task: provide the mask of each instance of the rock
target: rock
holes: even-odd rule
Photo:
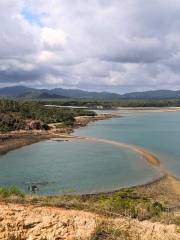
[[[108,119],[112,117],[112,115],[110,114],[99,114],[95,116],[81,116],[75,117],[75,126],[78,127],[83,127],[87,125],[88,123],[96,121]]]
[[[43,129],[43,122],[38,120],[34,120],[30,121],[27,125],[27,126],[29,129],[30,130],[39,130]]]
[[[43,207],[31,205],[10,204],[0,203],[0,215],[1,219],[0,226],[0,240],[20,239],[23,240],[40,240],[44,239],[49,240],[91,240],[98,228],[104,221],[108,221],[110,228],[116,229],[123,233],[127,234],[128,239],[139,240],[180,240],[180,232],[177,226],[172,224],[168,225],[156,222],[144,221],[139,221],[134,219],[122,217],[123,218],[103,218],[100,216],[93,213],[75,210],[68,210],[52,207]]]
[[[0,204],[0,216],[2,220],[0,227],[0,240],[18,239],[37,240],[43,240],[41,239],[52,240],[58,239],[65,240],[89,240],[89,239],[95,230],[96,226],[96,216],[97,215],[80,211],[70,210],[65,210],[56,208],[40,207],[30,206],[26,206],[14,204]]]

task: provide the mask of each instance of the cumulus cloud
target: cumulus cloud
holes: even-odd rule
[[[136,0],[85,0],[35,0],[0,0],[0,7],[0,86],[5,86],[21,84],[41,88],[45,87],[49,88],[58,87],[83,88],[89,90],[101,90],[122,92],[152,89],[175,89],[180,88],[180,47],[179,43],[180,39],[180,21],[179,17],[180,13],[180,2],[177,0],[156,0],[152,1]]]

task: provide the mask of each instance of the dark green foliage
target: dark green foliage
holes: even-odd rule
[[[25,123],[26,120],[39,120],[43,122],[44,124],[44,129],[48,129],[48,128],[47,124],[51,123],[55,123],[59,122],[64,123],[65,126],[73,126],[75,120],[74,117],[84,115],[88,115],[92,116],[96,114],[95,113],[91,111],[87,111],[80,109],[72,109],[66,108],[50,107],[44,106],[43,103],[38,102],[34,101],[24,101],[4,100],[0,100],[0,131],[10,131],[14,130],[25,129],[26,124]]]
[[[69,106],[78,106],[91,108],[96,110],[97,106],[101,106],[105,109],[110,109],[118,107],[179,107],[180,105],[180,99],[130,99],[110,100],[106,100],[86,99],[73,99],[75,100],[70,99],[68,100],[48,101],[42,101],[47,104]]]

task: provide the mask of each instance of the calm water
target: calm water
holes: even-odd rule
[[[40,193],[47,194],[55,194],[72,191],[79,192],[105,191],[112,189],[116,189],[123,186],[128,186],[148,181],[149,180],[156,175],[155,171],[147,166],[143,159],[142,159],[132,151],[128,151],[122,148],[112,146],[107,144],[99,144],[90,142],[78,141],[63,142],[47,141],[32,145],[10,152],[6,155],[0,157],[0,162],[1,166],[0,171],[0,185],[16,185],[20,187],[24,190],[27,190],[28,185],[25,183],[32,182],[40,183]]]
[[[94,123],[90,125],[85,128],[78,129],[75,134],[82,135],[88,135],[93,136],[120,141],[144,147],[154,153],[162,162],[165,167],[175,175],[180,178],[180,112],[163,112],[135,113],[127,114],[122,113],[123,117],[119,118],[114,118],[107,121],[101,121]]]
[[[106,144],[72,140],[68,142],[45,141],[40,143],[24,147],[0,157],[0,185],[16,185],[26,191],[29,182],[35,182],[39,184],[41,194],[55,194],[72,191],[79,192],[87,192],[106,191],[125,186],[129,186],[141,183],[145,183],[158,175],[157,170],[148,165],[139,155],[129,150]],[[93,136],[135,144],[144,147],[148,149],[158,156],[166,167],[173,172],[176,176],[180,176],[180,112],[172,113],[140,113],[126,114],[121,118],[116,118],[91,124],[87,127],[76,130],[75,135],[86,135]]]

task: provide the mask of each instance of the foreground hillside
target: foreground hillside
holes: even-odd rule
[[[123,189],[116,192],[91,195],[74,196],[70,195],[58,196],[49,196],[51,197],[33,195],[31,196],[25,195],[15,188],[0,188],[0,239],[7,240],[55,240],[59,239],[64,240],[180,240],[180,207],[179,203],[180,195],[180,184],[179,180],[167,175],[151,184],[127,189]]]
[[[155,223],[148,221],[140,221],[129,218],[122,217],[113,219],[105,217],[92,213],[74,210],[66,210],[53,207],[42,207],[29,205],[7,204],[2,203],[0,206],[0,239],[7,240],[13,239],[16,240],[53,240],[57,239],[66,240],[109,240],[150,240],[179,240],[180,238],[179,228],[175,224],[167,225],[160,223]]]
[[[26,206],[14,204],[0,204],[0,239],[8,240],[10,239],[25,240],[23,239],[32,240],[40,240],[45,239],[49,240],[58,239],[65,239],[69,240],[76,239],[81,239],[85,240],[90,238],[95,230],[96,226],[96,215],[94,214],[71,210],[68,211],[66,210],[55,208],[36,207],[28,205]]]

